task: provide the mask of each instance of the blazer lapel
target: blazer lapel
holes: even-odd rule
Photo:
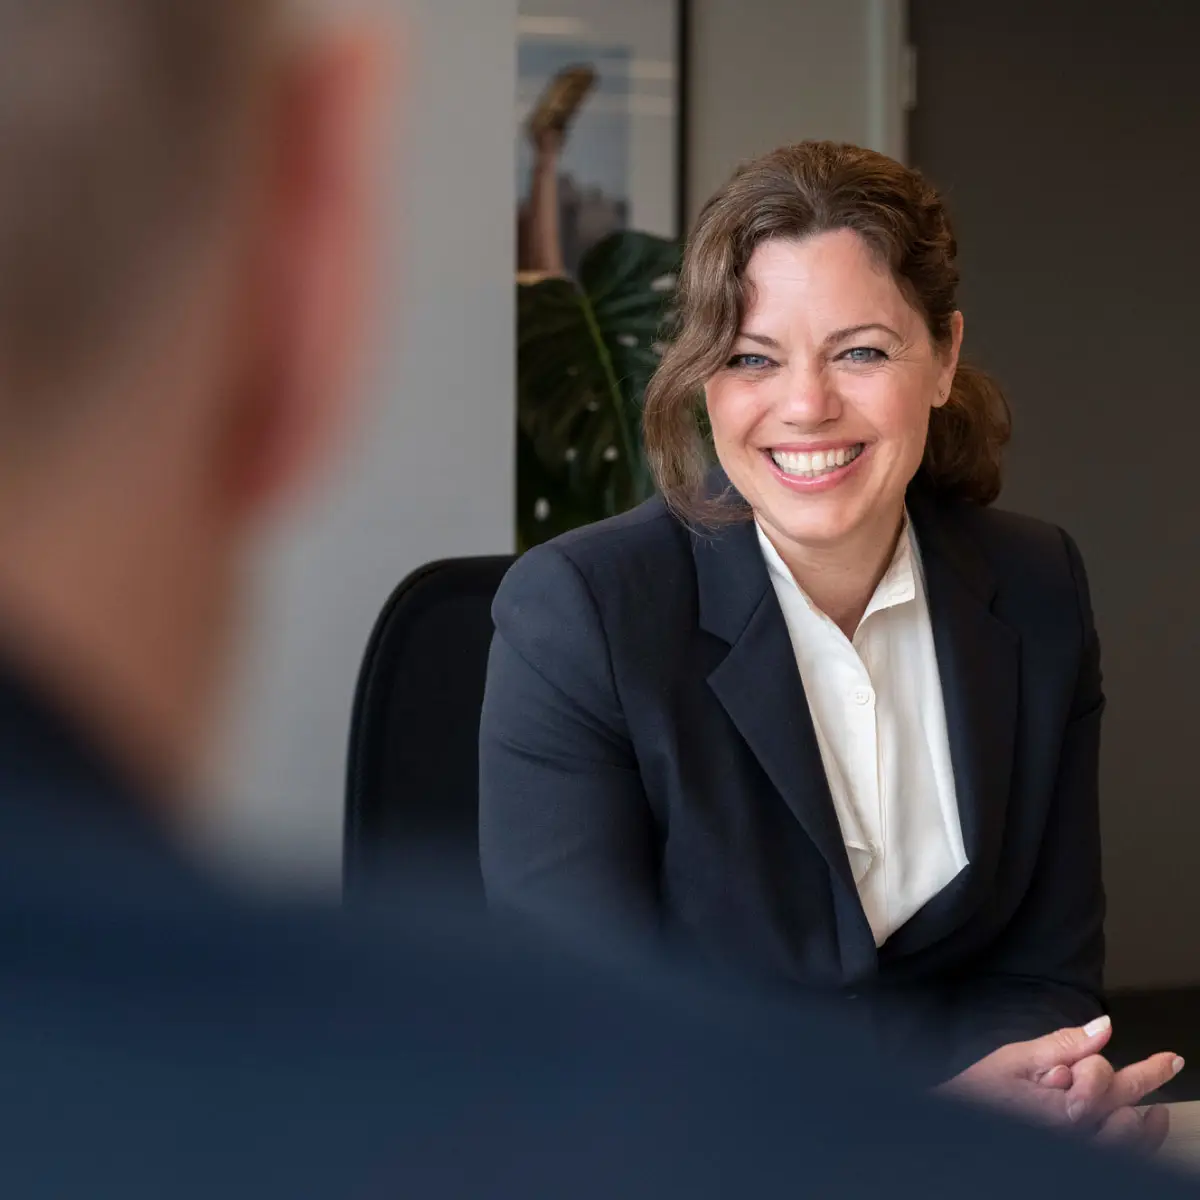
[[[700,628],[730,645],[728,652],[708,677],[709,685],[778,792],[826,861],[833,881],[843,972],[856,979],[873,970],[877,959],[873,937],[862,909],[820,755],[808,705],[783,615],[769,580],[752,521],[746,520],[712,533],[696,533],[692,539],[698,582]]]
[[[886,943],[887,953],[909,953],[943,937],[966,920],[976,908],[995,876],[1002,844],[1011,782],[1019,692],[1019,636],[990,611],[996,585],[988,564],[936,500],[914,489],[909,498],[909,509],[920,547],[944,704],[959,813],[968,866]]]

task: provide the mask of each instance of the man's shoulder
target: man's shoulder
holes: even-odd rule
[[[123,1197],[406,1195],[434,1198],[487,1194],[655,1197],[775,1194],[795,1187],[798,1164],[807,1190],[820,1195],[931,1197],[960,1194],[963,1171],[929,1175],[929,1162],[952,1143],[977,1196],[1002,1200],[1016,1190],[1047,1197],[1066,1173],[1100,1197],[1151,1183],[1172,1196],[1172,1186],[1123,1163],[1092,1166],[1084,1151],[919,1096],[859,1050],[852,1032],[806,1004],[785,1010],[669,984],[544,957],[492,927],[439,918],[440,897],[426,893],[413,920],[335,927],[300,915],[240,912],[189,921],[66,911],[26,913],[24,952],[0,960],[0,1044],[6,1084],[0,1106],[7,1137],[0,1172],[7,1193],[31,1198],[81,1194]]]

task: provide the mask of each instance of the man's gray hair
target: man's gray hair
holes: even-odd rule
[[[34,397],[73,379],[111,337],[129,336],[128,325],[154,275],[156,260],[211,201],[229,160],[238,119],[257,80],[280,0],[0,0],[0,412],[33,405]]]

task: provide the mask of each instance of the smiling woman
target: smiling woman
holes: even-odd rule
[[[727,363],[706,383],[707,407],[716,450],[733,486],[749,505],[766,535],[810,596],[851,638],[894,547],[902,522],[906,492],[923,459],[932,415],[948,401],[964,327],[960,313],[952,315],[944,344],[938,344],[858,232],[843,229],[806,235],[802,240],[768,240],[757,246],[746,269],[746,312]],[[824,569],[832,552],[848,568],[832,575]]]
[[[747,164],[703,210],[684,255],[676,334],[646,395],[645,444],[661,495],[632,512],[556,539],[522,557],[501,587],[481,731],[481,856],[490,897],[584,944],[624,937],[712,957],[765,984],[829,988],[855,996],[887,1047],[932,1043],[957,1087],[1043,1113],[1048,1089],[1065,1091],[1064,1117],[1152,1144],[1163,1137],[1163,1114],[1143,1123],[1130,1106],[1179,1067],[1171,1054],[1114,1073],[1102,1056],[1103,914],[1097,780],[1102,696],[1098,645],[1083,566],[1073,541],[1056,527],[992,510],[1010,418],[1002,393],[982,374],[963,366],[955,239],[939,196],[919,174],[869,150],[807,142]],[[1083,1054],[1051,1062],[1035,1037],[1072,1024],[1093,1030],[1050,1042]],[[719,465],[708,463],[704,415]]]
[[[956,242],[945,210],[933,188],[918,174],[881,155],[834,143],[806,143],[782,149],[746,165],[706,206],[692,235],[681,281],[682,325],[648,394],[645,417],[647,448],[664,494],[680,515],[718,522],[731,515],[728,505],[705,502],[703,439],[696,421],[697,402],[734,352],[739,338],[778,351],[779,345],[764,329],[757,337],[751,323],[757,286],[784,282],[789,252],[773,244],[832,234],[821,254],[843,286],[837,300],[845,312],[866,313],[874,305],[885,317],[866,316],[839,330],[825,309],[824,350],[839,352],[839,361],[857,366],[936,352],[945,376],[924,407],[933,409],[918,465],[939,491],[987,505],[1000,493],[1001,453],[1011,433],[1008,406],[998,387],[983,373],[957,361],[963,325],[954,300],[959,280]],[[858,295],[854,284],[866,281],[868,292]],[[840,275],[840,265],[851,267],[853,278]]]

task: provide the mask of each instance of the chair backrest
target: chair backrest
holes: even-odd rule
[[[395,588],[377,621],[366,649],[354,702],[349,745],[344,839],[344,877],[348,894],[390,877],[402,883],[407,876],[449,859],[478,875],[478,729],[492,632],[491,603],[513,556],[446,559],[417,569]]]

